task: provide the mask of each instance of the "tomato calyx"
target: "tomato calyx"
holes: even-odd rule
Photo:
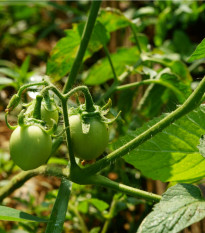
[[[117,116],[110,119],[105,116],[109,113],[112,103],[111,99],[110,98],[107,103],[102,107],[101,107],[97,105],[93,105],[94,109],[94,111],[89,111],[91,112],[86,111],[86,106],[87,105],[83,104],[80,105],[76,108],[73,107],[69,109],[69,117],[73,115],[77,115],[79,114],[82,120],[82,127],[83,133],[87,134],[89,131],[90,124],[88,119],[93,118],[98,118],[99,121],[104,123],[107,124],[112,124],[119,116],[121,112],[118,113]]]

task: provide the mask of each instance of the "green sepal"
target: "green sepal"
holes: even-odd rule
[[[121,110],[117,115],[117,116],[111,119],[107,118],[103,116],[101,116],[102,118],[102,122],[106,123],[107,124],[111,124],[115,121],[116,121],[119,116],[120,116],[121,112]]]
[[[18,94],[14,94],[9,102],[9,103],[5,111],[8,112],[12,111],[19,103],[21,99],[19,95]]]
[[[101,108],[101,113],[103,116],[107,114],[109,112],[112,105],[112,100],[109,98],[108,102]]]

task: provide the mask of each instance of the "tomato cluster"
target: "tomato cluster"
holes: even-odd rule
[[[46,163],[48,160],[52,150],[52,136],[59,120],[59,109],[56,105],[53,99],[49,97],[47,91],[46,94],[38,95],[35,100],[25,106],[27,110],[23,111],[19,114],[18,121],[19,125],[15,129],[10,138],[10,153],[13,160],[21,169],[26,170],[34,169]],[[69,121],[70,138],[74,155],[83,160],[93,160],[102,155],[108,145],[109,137],[108,128],[107,124],[110,123],[110,119],[105,118],[105,116],[109,110],[110,101],[102,108],[93,104],[92,97],[87,91],[86,87],[83,87],[87,96],[86,103],[82,104],[75,108],[71,108],[68,113]],[[7,108],[8,110],[12,110],[17,106],[20,101],[20,96],[18,92],[11,100]],[[6,120],[8,126],[12,128],[9,124]],[[65,130],[69,130],[67,126]]]

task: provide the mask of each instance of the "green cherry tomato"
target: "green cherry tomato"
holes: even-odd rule
[[[51,136],[46,133],[43,129],[38,126],[26,126],[22,127],[18,126],[13,132],[10,138],[10,153],[11,157],[16,164],[23,170],[27,170],[34,169],[46,163],[51,153],[52,145],[52,143]]]
[[[96,117],[91,117],[87,118],[87,122],[90,124],[90,128],[88,133],[83,133],[82,126],[82,121],[81,117],[78,113],[77,115],[73,115],[69,117],[70,128],[71,138],[73,148],[75,156],[81,159],[88,160],[92,160],[100,156],[104,151],[108,143],[109,136],[107,127],[105,123],[100,121],[100,119]]]
[[[57,123],[58,123],[59,115],[57,108],[55,105],[51,105],[51,109],[49,109],[47,108],[45,103],[43,102],[41,106],[41,119],[46,122],[46,125],[47,123],[48,127],[52,127],[53,123],[52,119]]]
[[[57,107],[54,103],[52,103],[50,109],[48,109],[45,102],[43,101],[42,100],[41,109],[41,119],[46,123],[49,128],[50,128],[53,126],[53,122],[52,120],[53,120],[57,123],[58,123],[59,117],[59,115]],[[32,117],[34,109],[35,101],[36,100],[34,100],[31,105],[27,108],[26,113],[26,114],[28,117]]]

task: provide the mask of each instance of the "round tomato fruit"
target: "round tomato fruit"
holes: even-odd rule
[[[46,133],[43,129],[38,126],[32,125],[34,126],[23,126],[25,127],[18,126],[13,132],[10,138],[10,153],[11,157],[16,164],[23,170],[29,170],[34,169],[46,163],[51,153],[52,147],[52,143],[51,136]]]
[[[96,117],[90,117],[86,118],[86,123],[90,125],[90,127],[88,133],[84,133],[82,128],[83,124],[81,116],[78,113],[77,115],[73,115],[69,117],[71,140],[75,156],[81,159],[88,160],[92,160],[100,156],[104,151],[108,143],[109,137],[108,131],[107,127],[105,123],[100,121],[100,119]]]

